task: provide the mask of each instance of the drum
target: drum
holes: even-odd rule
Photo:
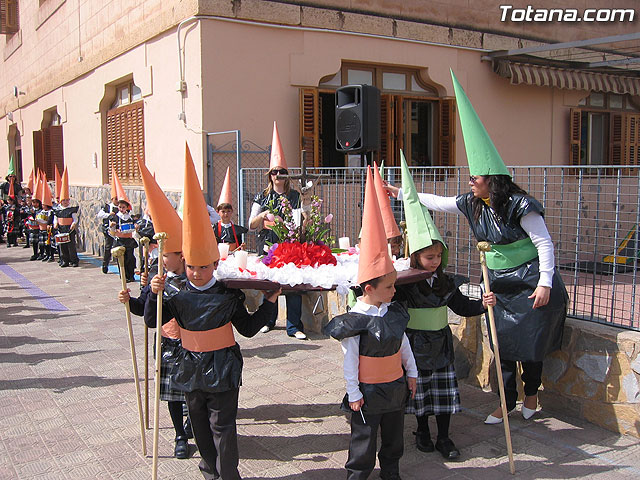
[[[69,243],[70,241],[70,237],[69,233],[60,233],[56,235],[55,234],[55,238],[56,244],[60,244]]]
[[[26,221],[26,225],[31,229],[36,229],[38,226],[36,219],[30,218]]]

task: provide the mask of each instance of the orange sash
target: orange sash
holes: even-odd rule
[[[161,333],[163,337],[174,339],[180,339],[180,327],[174,317],[170,321],[162,325],[162,329]]]
[[[73,218],[60,218],[60,216],[57,220],[57,221],[59,225],[68,226],[72,224],[73,222]]]
[[[402,377],[404,374],[402,367],[401,351],[399,351],[394,354],[389,356],[379,357],[359,356],[359,381],[365,383],[370,384],[385,383],[394,381]]]
[[[180,328],[180,334],[183,348],[193,352],[207,352],[219,350],[233,346],[236,344],[231,322],[217,328],[204,331],[193,331]]]

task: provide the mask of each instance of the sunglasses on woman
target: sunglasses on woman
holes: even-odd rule
[[[270,171],[270,175],[272,176],[281,175],[288,175],[288,170],[284,169],[275,169]]]

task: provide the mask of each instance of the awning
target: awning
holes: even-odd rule
[[[635,77],[600,73],[519,63],[507,60],[493,60],[493,66],[494,72],[503,77],[511,79],[511,84],[522,84],[552,87],[563,89],[592,91],[622,94],[640,95],[640,77]]]

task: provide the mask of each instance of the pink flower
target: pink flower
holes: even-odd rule
[[[324,220],[326,224],[327,223],[330,223],[332,221],[333,217],[333,216],[331,213],[327,215]]]
[[[266,216],[266,219],[271,222],[273,222],[275,219],[274,215],[272,213],[268,213]]]

